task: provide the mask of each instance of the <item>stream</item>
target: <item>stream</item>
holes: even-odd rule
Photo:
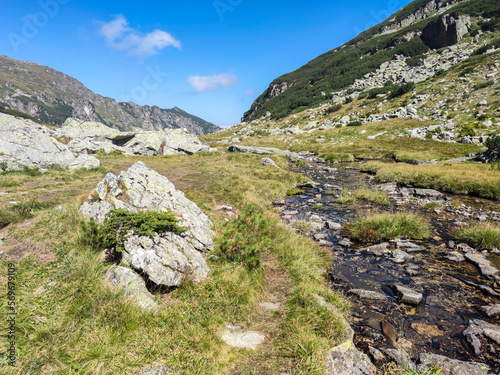
[[[481,307],[500,304],[500,273],[488,275],[463,257],[476,251],[460,244],[455,244],[449,230],[455,226],[491,220],[500,226],[500,203],[483,199],[447,194],[441,195],[433,190],[416,190],[409,186],[404,187],[393,184],[377,184],[372,176],[359,171],[359,164],[311,164],[303,166],[296,165],[291,168],[314,181],[299,188],[304,191],[301,195],[289,197],[282,208],[281,216],[283,221],[292,228],[314,238],[320,244],[336,254],[330,272],[330,284],[333,289],[344,294],[351,304],[350,323],[355,332],[354,342],[358,348],[374,358],[373,349],[404,349],[413,361],[418,362],[419,353],[433,353],[459,360],[486,363],[495,373],[500,371],[500,343],[487,336],[478,336],[480,348],[471,344],[472,337],[466,334],[471,320],[479,320],[498,326],[500,335],[500,320],[498,315],[488,316]],[[365,244],[353,243],[343,237],[340,226],[359,217],[376,213],[404,211],[417,213],[427,218],[431,234],[426,240],[394,241],[381,247],[370,248]],[[354,190],[359,188],[382,189],[388,193],[390,204],[386,206],[359,199],[350,204],[339,204],[337,200],[343,189]],[[393,286],[397,284],[409,288],[421,294],[421,303],[407,303]],[[497,250],[487,254],[479,251],[480,256],[490,261],[494,271],[500,269],[500,257]],[[435,206],[429,207],[428,202],[435,202]],[[365,291],[377,292],[372,296]]]

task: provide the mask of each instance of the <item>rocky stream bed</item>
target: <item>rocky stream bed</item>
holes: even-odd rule
[[[350,323],[356,334],[354,341],[357,347],[369,355],[376,365],[391,360],[414,369],[428,352],[467,362],[479,362],[489,366],[489,372],[485,366],[467,367],[461,373],[500,373],[500,253],[498,249],[489,252],[456,243],[450,235],[451,228],[472,223],[489,221],[500,225],[500,203],[463,196],[455,196],[426,189],[416,189],[410,186],[399,186],[395,183],[377,184],[372,176],[360,172],[357,164],[330,166],[323,164],[310,164],[305,166],[294,166],[293,170],[310,178],[313,182],[300,187],[305,193],[288,198],[280,208],[283,220],[292,228],[312,237],[336,255],[330,271],[331,287],[345,294],[352,304]],[[368,246],[353,242],[343,236],[342,225],[358,217],[379,212],[398,212],[407,210],[427,217],[431,233],[428,239],[418,241],[396,240]],[[359,188],[380,189],[386,191],[391,203],[385,206],[359,199],[351,204],[339,204],[337,200],[343,189],[353,190]],[[441,203],[433,209],[423,205],[429,202]]]

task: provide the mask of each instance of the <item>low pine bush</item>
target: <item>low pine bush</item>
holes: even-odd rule
[[[268,229],[269,224],[262,214],[258,213],[254,205],[250,205],[245,208],[237,219],[229,223],[225,224],[226,229],[221,239],[218,247],[213,251],[216,258],[223,262],[236,262],[242,264],[250,271],[260,269],[262,258],[262,253],[270,247],[270,241]]]

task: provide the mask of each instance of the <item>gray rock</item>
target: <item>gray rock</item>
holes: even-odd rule
[[[328,353],[327,360],[327,370],[326,374],[331,375],[372,375],[376,373],[376,370],[372,363],[367,355],[359,351],[355,346],[351,339],[344,343],[335,347]]]
[[[479,269],[482,275],[496,281],[499,270],[488,260],[484,254],[476,253],[466,253],[465,258],[472,263],[476,265]]]
[[[411,261],[413,258],[414,257],[410,255],[404,251],[397,249],[392,252],[391,260],[396,263],[403,263],[407,261]]]
[[[327,227],[332,230],[338,230],[342,229],[342,224],[333,222],[334,221],[327,221]]]
[[[445,258],[456,263],[460,263],[464,261],[465,261],[465,257],[460,253],[458,252],[452,251],[445,256]]]
[[[260,148],[251,147],[249,146],[236,145],[232,145],[227,148],[228,152],[232,152],[251,153],[261,155],[270,155],[274,153],[272,151],[264,150]]]
[[[6,114],[0,113],[0,163],[5,163],[6,167],[5,170],[18,170],[24,167],[43,169],[54,167],[65,169],[74,162],[76,159],[70,151],[53,137],[53,133],[49,128],[35,123],[29,120],[22,120]]]
[[[70,164],[69,167],[70,170],[79,169],[87,169],[87,170],[99,168],[100,166],[100,161],[96,158],[92,156],[84,154],[82,154],[77,157],[75,161]]]
[[[500,345],[500,327],[481,320],[473,319],[469,321],[469,325],[467,329],[463,333],[466,338],[473,348],[477,356],[481,353],[481,338],[486,337],[496,342],[497,345]]]
[[[421,303],[423,299],[423,295],[420,293],[414,290],[404,286],[397,284],[393,285],[391,285],[391,289],[395,291],[398,296],[399,300],[400,303],[404,303],[412,305],[417,305]]]
[[[388,249],[389,245],[389,243],[385,242],[380,244],[374,245],[364,248],[359,249],[358,251],[363,252],[374,255],[380,257],[390,253]]]
[[[209,269],[203,256],[184,238],[173,233],[167,233],[154,238],[136,236],[132,235],[124,242],[123,262],[138,271],[147,275],[149,279],[156,284],[171,287],[175,287],[179,286],[186,280],[197,282],[204,280],[208,274]]]
[[[255,331],[237,332],[232,332],[228,329],[222,336],[222,340],[227,344],[232,347],[243,349],[250,349],[255,350],[265,340],[265,336],[260,333]]]
[[[110,285],[115,285],[123,288],[126,295],[137,303],[142,308],[146,310],[154,311],[158,310],[158,306],[153,297],[148,291],[142,278],[130,269],[125,267],[117,266],[113,266],[106,272],[106,278]]]
[[[438,199],[442,197],[444,195],[440,192],[432,189],[415,189],[415,195],[420,197],[429,198],[433,198]]]
[[[369,353],[375,363],[383,363],[386,359],[382,352],[376,348],[369,346],[368,349],[369,349]]]
[[[497,305],[487,306],[482,306],[481,309],[486,313],[488,317],[491,317],[500,316],[500,304],[495,304]]]
[[[489,372],[489,367],[485,364],[473,362],[466,362],[448,358],[448,357],[430,353],[420,353],[420,364],[418,367],[418,371],[425,372],[428,368],[435,367],[439,367],[442,373],[449,375],[487,375]]]
[[[87,217],[94,217],[98,223],[102,223],[107,212],[114,208],[126,209],[130,211],[145,211],[172,212],[179,218],[179,225],[188,228],[187,232],[182,234],[198,251],[208,251],[213,249],[213,238],[212,222],[199,208],[195,203],[187,199],[183,193],[177,189],[168,179],[149,168],[143,162],[137,162],[126,171],[122,171],[118,177],[110,173],[98,184],[95,190],[98,196],[95,202],[95,197],[89,196],[88,200],[81,207],[82,214]]]
[[[144,369],[138,371],[137,375],[166,375],[170,372],[168,372],[168,367],[166,366],[161,366],[152,368]]]
[[[270,166],[274,167],[279,168],[273,160],[269,158],[266,157],[261,160],[261,165],[266,166]]]
[[[362,289],[352,289],[348,291],[350,292],[348,293],[353,294],[357,296],[361,299],[374,300],[388,300],[388,296],[384,294],[373,291],[366,290]]]
[[[384,354],[390,359],[396,363],[399,367],[403,368],[407,368],[414,371],[416,368],[416,366],[411,359],[408,353],[403,349],[402,348],[398,349],[392,349],[386,348],[388,349],[381,349]]]
[[[341,239],[338,243],[339,246],[347,247],[351,247],[353,244],[353,243],[350,239],[346,238]]]

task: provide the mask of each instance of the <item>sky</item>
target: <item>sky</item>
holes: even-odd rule
[[[316,57],[347,42],[361,32],[381,22],[410,1],[406,0],[306,1],[302,0],[178,0],[174,1],[58,0],[0,0],[0,54],[22,61],[30,61],[56,69],[77,79],[95,93],[121,101],[132,101],[141,105],[156,105],[162,108],[171,108],[175,106],[220,126],[230,126],[239,122],[243,114],[276,77],[297,69]]]

